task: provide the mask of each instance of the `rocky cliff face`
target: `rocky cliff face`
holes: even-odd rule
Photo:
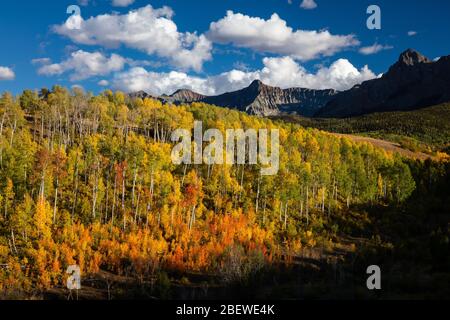
[[[440,58],[437,62],[433,62],[413,49],[409,49],[400,55],[399,60],[380,78],[365,82],[347,91],[340,93],[323,108],[316,113],[316,117],[348,117],[361,115],[374,112],[401,111],[411,110],[434,105],[450,101],[450,56]]]
[[[336,90],[331,89],[323,90],[317,90],[298,88],[291,88],[283,90],[284,98],[279,105],[279,110],[284,113],[293,114],[297,114],[305,116],[312,116],[319,110],[324,106],[338,94]]]
[[[224,107],[235,108],[241,111],[256,115],[265,116],[277,115],[281,113],[299,114],[308,116],[313,114],[327,103],[337,92],[334,90],[314,90],[299,88],[282,89],[278,87],[274,87],[266,85],[259,80],[255,80],[250,86],[241,90],[213,97],[208,97],[203,100],[204,102]]]
[[[175,104],[184,103],[190,103],[198,101],[200,101],[206,98],[206,96],[197,93],[187,89],[180,89],[170,96],[164,95],[160,97],[160,99],[167,103],[177,103]]]
[[[219,106],[237,109],[254,115],[265,116],[277,115],[281,113],[298,114],[307,116],[311,116],[327,103],[331,98],[338,93],[334,90],[314,90],[298,88],[283,89],[266,85],[259,80],[255,80],[249,87],[237,91],[231,92],[216,96],[205,96],[186,89],[179,90],[170,96],[164,95],[157,98],[163,102],[176,104],[198,102],[202,102]],[[144,92],[138,92],[130,95],[130,97],[139,98],[152,97]]]
[[[143,99],[147,98],[154,99],[158,99],[158,98],[151,95],[143,91],[139,91],[131,93],[128,96],[133,99],[138,98]]]

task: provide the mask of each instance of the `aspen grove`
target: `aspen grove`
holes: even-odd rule
[[[306,129],[298,125],[274,121],[200,103],[179,106],[167,105],[152,99],[131,99],[123,93],[106,91],[97,96],[75,89],[71,91],[56,85],[52,90],[26,91],[16,97],[4,92],[0,102],[0,292],[40,292],[65,284],[67,266],[78,265],[84,275],[93,275],[103,270],[119,275],[126,275],[142,281],[157,276],[162,269],[222,275],[223,282],[239,281],[267,265],[289,262],[289,258],[324,241],[332,245],[333,240],[324,226],[335,215],[344,213],[354,206],[401,203],[413,193],[415,184],[409,167],[401,157],[365,143],[356,143],[316,129]],[[203,130],[218,129],[224,136],[227,129],[279,130],[280,165],[277,175],[262,175],[259,164],[173,164],[171,135],[176,129],[194,130],[194,121],[203,121]]]

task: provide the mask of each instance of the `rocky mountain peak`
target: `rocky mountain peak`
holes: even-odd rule
[[[398,111],[409,111],[450,101],[450,93],[448,89],[450,85],[450,57],[442,57],[438,62],[433,62],[415,50],[409,49],[400,55],[399,60],[380,78],[364,82],[360,85],[339,94],[315,115],[319,117],[348,117],[377,112]]]
[[[413,66],[417,64],[424,63],[429,63],[432,61],[417,51],[413,49],[408,49],[402,53],[399,58],[398,63],[409,66]]]
[[[173,96],[182,94],[186,94],[195,93],[192,90],[188,89],[178,89],[178,90],[174,92],[171,96]]]
[[[189,89],[180,89],[173,93],[169,98],[179,102],[191,102],[200,100],[206,97]]]
[[[146,92],[142,90],[139,91],[135,92],[129,94],[130,97],[133,98],[138,98],[142,99],[149,98],[155,98]]]
[[[249,89],[258,90],[260,90],[264,88],[268,87],[268,86],[264,84],[261,80],[255,80],[250,84]]]

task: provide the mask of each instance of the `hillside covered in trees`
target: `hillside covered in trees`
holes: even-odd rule
[[[362,116],[342,119],[332,118],[308,118],[292,115],[279,116],[274,118],[290,122],[297,123],[303,126],[333,132],[348,134],[357,134],[391,141],[399,144],[403,147],[415,151],[419,151],[426,152],[430,154],[436,154],[440,152],[450,153],[450,104],[447,103],[414,111],[404,111],[375,113]]]
[[[95,298],[143,297],[147,298],[220,297],[237,286],[245,296],[287,298],[318,297],[336,294],[338,289],[346,288],[343,297],[375,297],[365,290],[365,269],[368,265],[382,263],[390,284],[386,297],[401,295],[421,296],[447,294],[449,230],[449,162],[414,162],[366,144],[359,144],[295,124],[272,121],[200,103],[172,107],[151,99],[131,99],[120,92],[107,91],[96,97],[76,89],[72,92],[60,87],[39,92],[25,91],[17,98],[5,92],[0,99],[0,298],[65,297],[69,292],[65,289],[66,270],[69,265],[80,265],[84,286],[92,289]],[[258,165],[174,165],[171,160],[171,134],[176,128],[193,129],[194,120],[202,121],[204,130],[215,127],[223,132],[229,128],[280,129],[280,170],[276,176],[261,176]]]

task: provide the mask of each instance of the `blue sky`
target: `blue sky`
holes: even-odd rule
[[[169,93],[182,86],[207,94],[215,94],[240,88],[257,78],[269,84],[283,87],[300,86],[320,89],[328,87],[344,90],[359,82],[378,76],[397,60],[399,54],[407,48],[414,48],[433,59],[450,53],[450,2],[446,0],[415,1],[315,0],[316,8],[305,9],[300,7],[302,0],[176,0],[156,1],[126,0],[66,0],[17,1],[3,0],[0,12],[0,36],[2,43],[0,54],[0,93],[5,90],[18,93],[27,88],[34,89],[60,84],[69,87],[78,85],[90,91],[97,92],[109,88],[131,91],[141,89],[154,94]],[[382,30],[368,30],[366,9],[371,3],[381,7]],[[82,20],[79,30],[69,29],[67,7],[73,4],[80,5]]]

